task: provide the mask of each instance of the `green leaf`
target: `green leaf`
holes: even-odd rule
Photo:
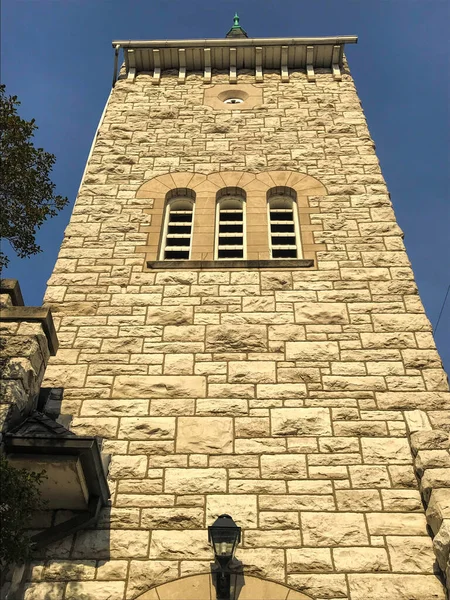
[[[54,155],[34,146],[32,140],[36,127],[34,119],[25,122],[17,113],[17,108],[20,104],[15,96],[8,97],[5,92],[5,85],[0,85],[0,237],[9,241],[11,246],[20,258],[27,257],[42,251],[36,242],[36,232],[47,219],[53,217],[68,203],[68,199],[54,193],[55,185],[50,179],[49,175],[56,160]],[[0,250],[0,269],[7,265],[9,260],[5,253]]]
[[[33,513],[44,508],[39,489],[41,483],[45,476],[44,472],[37,473],[26,469],[18,469],[11,466],[3,454],[0,454],[0,564],[3,568],[10,564],[24,561],[29,558],[32,550],[32,545],[26,531]]]

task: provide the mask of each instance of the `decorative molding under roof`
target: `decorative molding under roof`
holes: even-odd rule
[[[113,85],[117,74],[117,57],[119,49],[123,48],[127,79],[133,79],[138,74],[144,72],[153,74],[153,84],[159,84],[162,72],[168,70],[179,70],[179,83],[183,83],[188,72],[203,72],[204,83],[211,83],[212,70],[229,71],[231,84],[236,82],[236,72],[243,69],[254,71],[257,83],[263,81],[264,70],[279,71],[283,82],[289,82],[289,71],[301,69],[306,71],[309,82],[315,80],[314,69],[329,69],[335,79],[340,80],[345,44],[357,43],[357,36],[341,36],[335,37],[300,38],[236,38],[193,40],[116,40],[111,42],[116,52],[116,62]]]

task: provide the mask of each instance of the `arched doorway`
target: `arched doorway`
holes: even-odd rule
[[[134,600],[216,600],[215,588],[212,581],[211,574],[201,574],[182,578],[159,585],[138,596]],[[232,576],[231,586],[232,590],[231,600],[311,600],[310,597],[287,586],[279,583],[250,576],[238,574]]]

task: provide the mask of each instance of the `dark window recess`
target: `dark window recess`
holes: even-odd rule
[[[285,248],[279,247],[281,248],[272,248],[272,257],[275,258],[296,258],[297,256],[297,250],[295,249],[291,249]]]
[[[242,258],[243,254],[243,250],[241,249],[219,249],[219,259],[230,258],[238,258],[238,259]]]
[[[270,208],[270,225],[272,254],[272,258],[297,258],[297,244],[295,230],[295,224],[294,220],[293,207],[288,208]]]
[[[168,234],[186,234],[190,235],[191,231],[191,224],[177,223],[171,223],[168,227]]]
[[[219,259],[230,258],[242,259],[244,256],[243,221],[243,209],[242,202],[232,200],[230,201],[225,201],[219,205],[218,242],[218,252],[217,254]],[[231,204],[234,208],[228,208]]]
[[[190,251],[192,227],[192,219],[193,215],[191,203],[181,202],[178,208],[176,202],[170,209],[168,217],[167,232],[165,244],[164,259],[169,260],[185,260],[190,258]]]
[[[165,259],[170,260],[179,260],[183,259],[185,260],[189,259],[189,249],[177,249],[169,250],[171,249],[166,249],[165,254]]]

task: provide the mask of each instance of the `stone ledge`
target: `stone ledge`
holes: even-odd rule
[[[11,300],[13,306],[24,306],[24,302],[20,287],[18,280],[14,279],[0,279],[0,294],[5,294],[10,296]]]
[[[50,308],[46,307],[36,307],[12,306],[1,310],[0,321],[5,322],[37,322],[41,323],[44,332],[47,338],[49,350],[51,355],[56,355],[59,344]]]
[[[274,259],[272,260],[215,260],[205,261],[185,260],[171,261],[167,260],[157,261],[147,261],[147,267],[153,270],[186,269],[198,269],[202,270],[213,269],[266,269],[270,270],[277,269],[286,269],[309,268],[314,266],[314,259]]]

